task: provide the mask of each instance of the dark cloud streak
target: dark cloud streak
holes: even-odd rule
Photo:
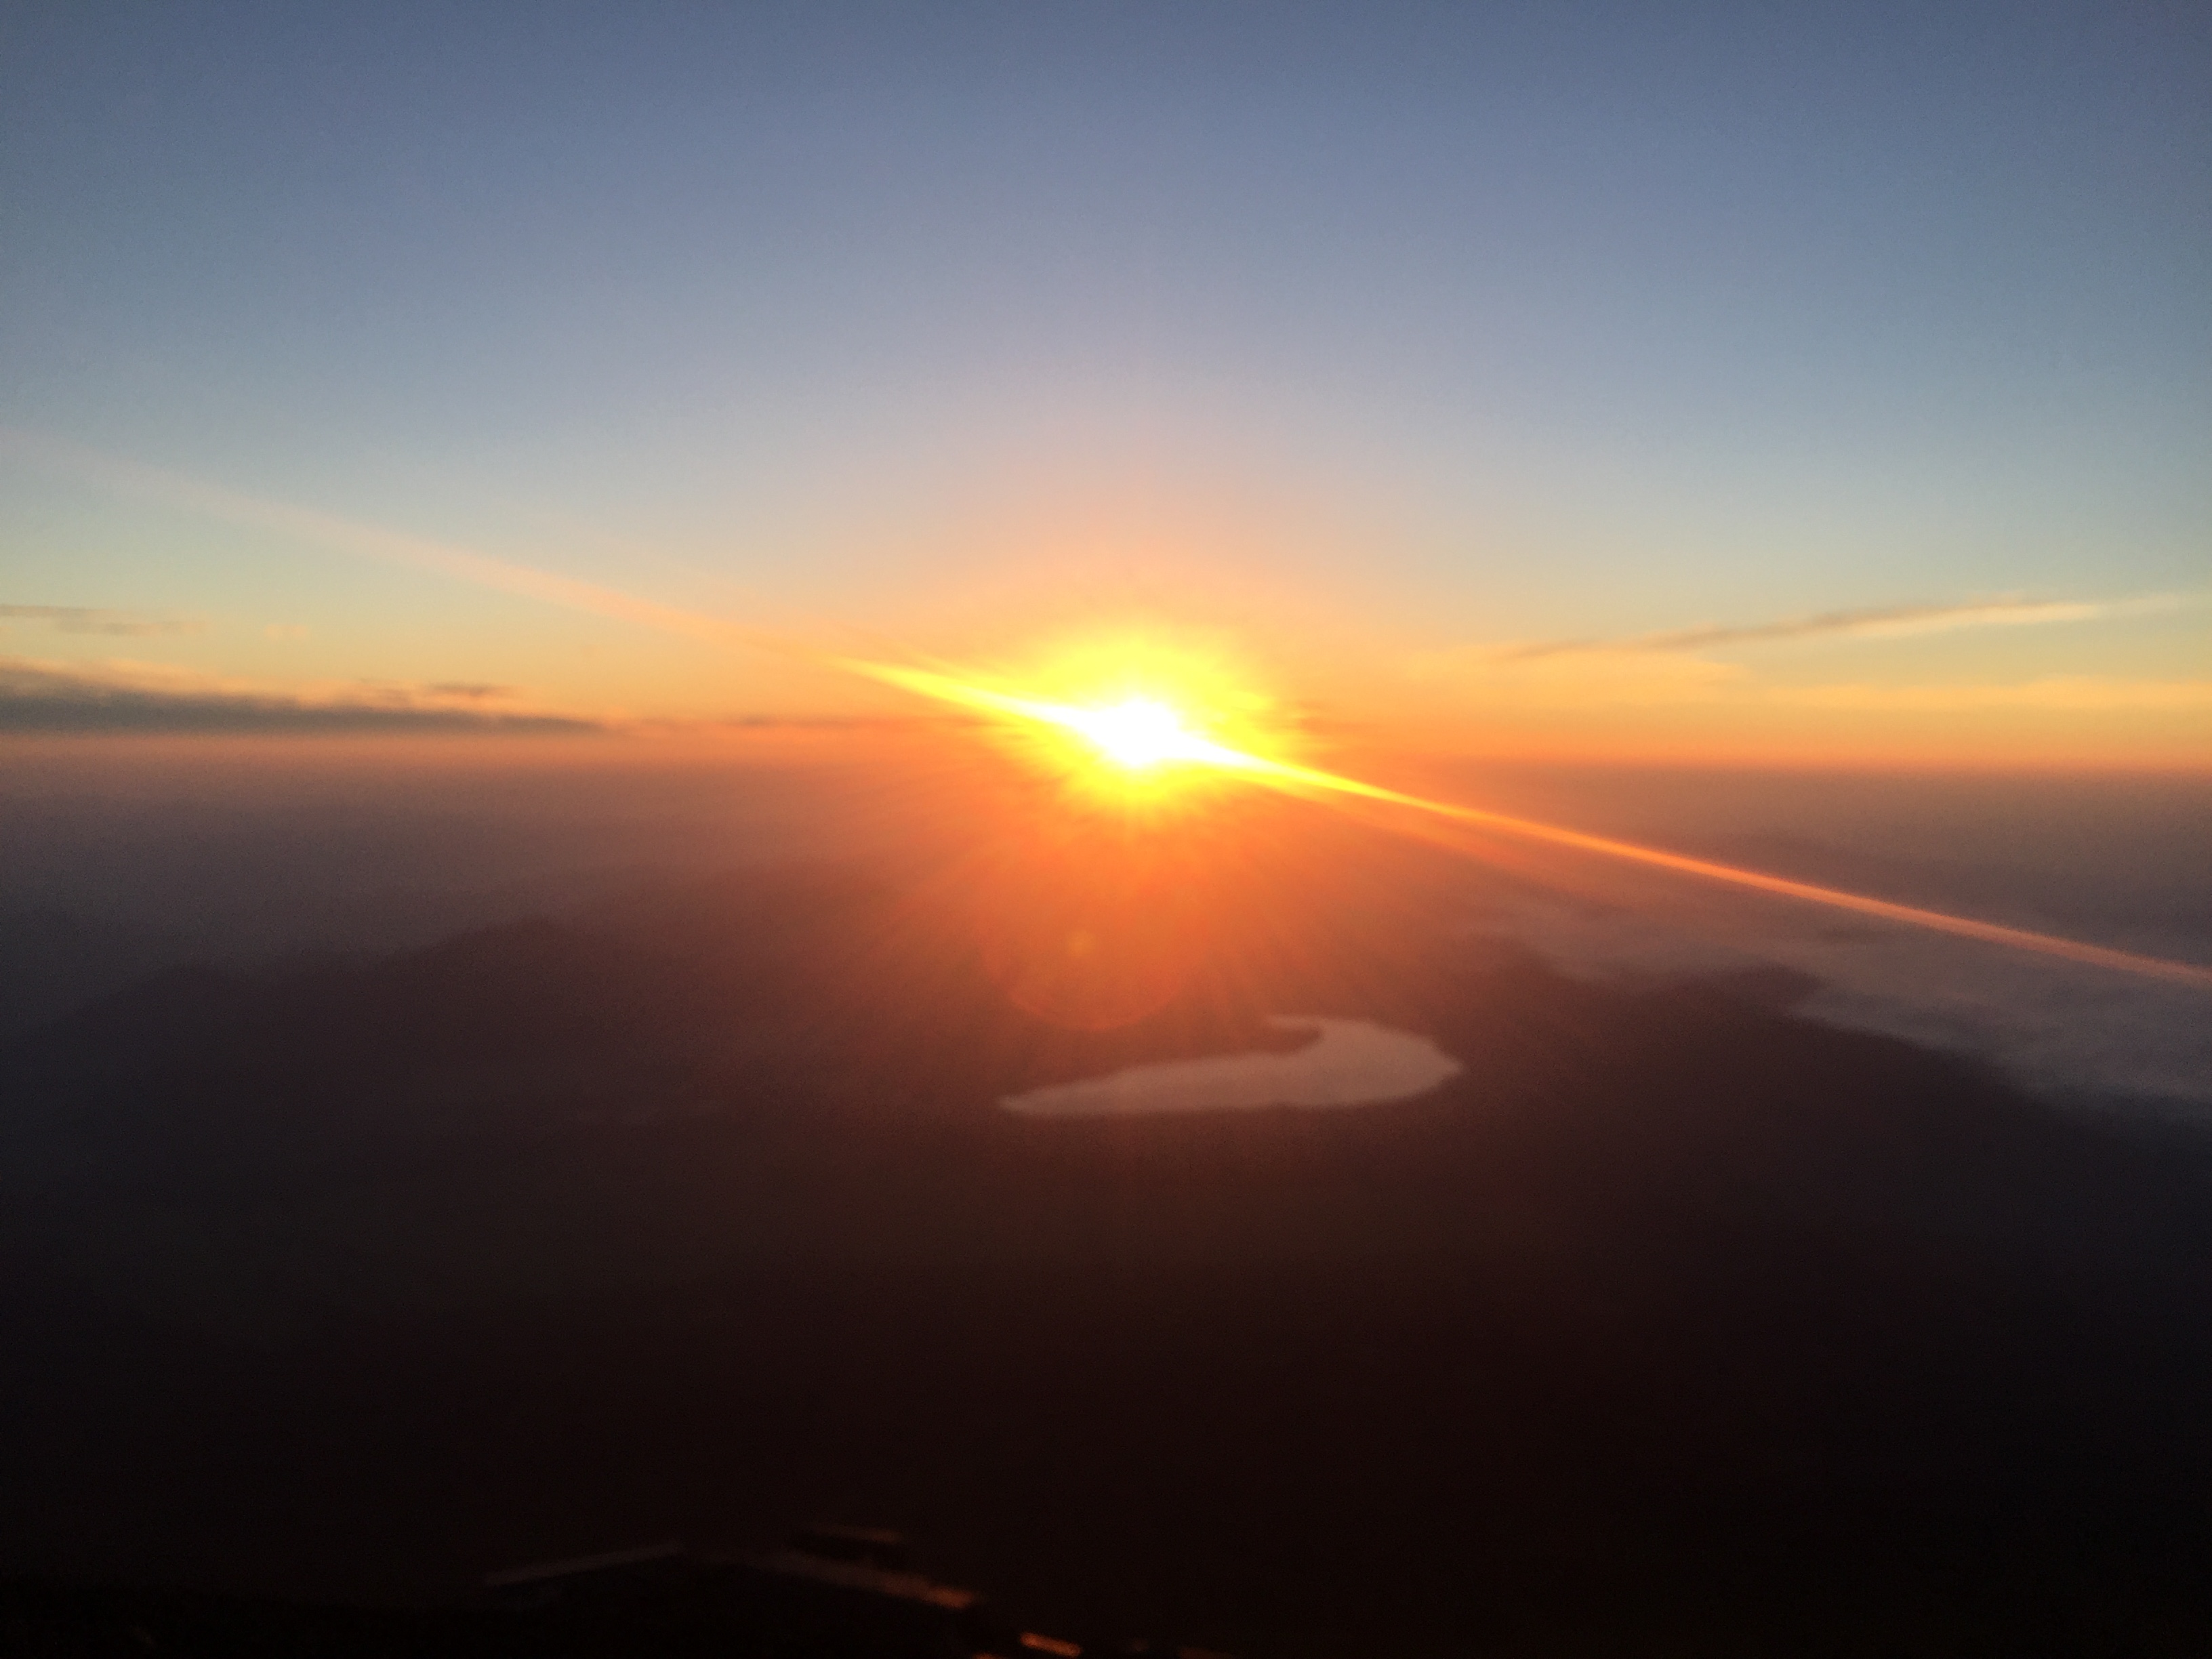
[[[506,698],[516,695],[518,688],[501,684],[470,682],[443,682],[431,684],[427,690],[436,695],[478,701]]]
[[[316,702],[274,695],[166,688],[125,683],[34,665],[0,662],[0,733],[207,733],[254,734],[428,733],[585,734],[608,729],[588,720],[548,714],[504,714],[418,704],[405,692],[383,692],[374,700]]]

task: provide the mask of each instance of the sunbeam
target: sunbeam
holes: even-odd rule
[[[2212,969],[1883,899],[1465,805],[1429,799],[1232,746],[1207,735],[1169,702],[1139,696],[1091,707],[996,689],[945,672],[837,658],[836,665],[924,696],[1008,721],[1030,723],[1073,735],[1110,764],[1124,767],[1189,766],[1235,775],[1285,793],[1319,799],[1351,797],[1479,829],[2082,964],[2212,991]]]

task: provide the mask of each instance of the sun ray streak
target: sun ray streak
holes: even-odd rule
[[[1177,763],[1207,767],[1297,795],[1352,797],[1498,833],[2002,946],[2204,990],[2212,990],[2212,969],[1887,900],[1484,809],[1413,795],[1329,772],[1239,750],[1188,730],[1164,758]],[[1059,728],[1097,743],[1100,710],[996,690],[933,671],[839,658],[836,665],[891,685],[982,713]]]

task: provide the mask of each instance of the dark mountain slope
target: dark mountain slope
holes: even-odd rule
[[[1577,983],[1458,932],[1459,889],[1430,884],[1407,910],[1316,879],[1294,902],[1225,906],[1205,964],[1156,1015],[1111,1032],[1057,1029],[1012,1007],[951,892],[817,873],[702,884],[383,961],[150,981],[12,1050],[7,1217],[7,1554],[13,1564],[306,1589],[420,1587],[513,1560],[678,1534],[761,1536],[814,1511],[885,1518],[928,1537],[950,1575],[1004,1586],[1045,1626],[1168,1629],[1252,1652],[1595,1650],[1695,1643],[1702,1651],[2187,1652],[2203,1644],[2211,1382],[2212,1191],[2201,1146],[2053,1115],[1984,1073],[1895,1042],[1819,1027],[1722,988],[1638,994]],[[1006,1091],[1144,1058],[1249,1047],[1277,1010],[1361,1014],[1431,1036],[1467,1068],[1431,1098],[1363,1110],[1054,1123],[1012,1118],[994,1104]]]

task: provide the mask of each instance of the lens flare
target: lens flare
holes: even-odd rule
[[[2136,975],[2212,991],[2212,968],[2131,952],[1886,900],[1482,809],[1420,797],[1233,746],[1188,724],[1186,717],[1164,698],[1136,695],[1099,704],[1062,702],[994,687],[946,672],[842,659],[838,666],[995,719],[1071,734],[1101,764],[1146,775],[1170,765],[1202,769],[1307,798],[1348,797],[1513,837],[1554,845],[1715,882]]]

